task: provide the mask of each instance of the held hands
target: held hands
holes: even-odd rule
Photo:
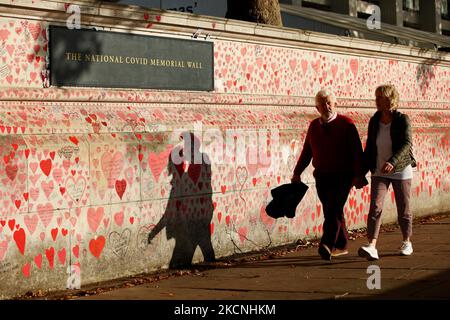
[[[381,170],[382,173],[387,174],[391,173],[393,171],[394,167],[391,163],[387,162],[383,165],[383,166]]]

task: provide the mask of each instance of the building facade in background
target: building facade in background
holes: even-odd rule
[[[348,0],[281,0],[280,3],[291,4],[296,6],[343,14],[359,18],[366,19],[372,14],[371,5],[376,5],[380,7],[381,11],[381,18],[382,22],[398,26],[402,26],[419,30],[446,35],[450,35],[449,0]]]
[[[369,0],[365,1],[359,0],[280,0],[283,26],[312,31],[372,40],[428,48],[446,48],[450,46],[444,42],[450,42],[450,23],[449,6],[450,0]],[[119,0],[120,4],[131,4],[146,7],[220,17],[224,18],[227,11],[227,0],[208,1],[200,0]],[[366,20],[374,14],[374,4],[380,8],[381,30],[368,30],[366,26]]]

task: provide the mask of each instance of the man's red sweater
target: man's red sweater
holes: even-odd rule
[[[312,160],[313,167],[315,168],[314,175],[327,174],[336,174],[340,173],[349,174],[356,177],[361,171],[362,159],[363,151],[361,141],[356,127],[351,119],[345,116],[338,114],[336,118],[330,122],[325,124],[321,123],[320,118],[313,120],[310,124],[304,144],[303,149],[294,171],[294,175],[300,175],[306,168]]]

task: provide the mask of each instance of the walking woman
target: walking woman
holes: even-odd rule
[[[384,201],[390,184],[392,184],[397,208],[398,220],[403,237],[403,242],[400,249],[400,255],[411,255],[413,250],[410,238],[412,233],[412,215],[410,209],[410,193],[413,174],[412,167],[417,166],[412,153],[412,137],[410,121],[407,115],[397,111],[399,100],[399,94],[394,85],[381,85],[375,91],[377,111],[372,117],[369,122],[367,142],[364,152],[365,173],[368,169],[372,172],[371,181],[371,201],[367,224],[367,230],[368,244],[359,248],[358,255],[369,260],[375,260],[379,259],[376,245],[381,223],[381,217]]]

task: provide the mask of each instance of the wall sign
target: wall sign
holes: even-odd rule
[[[70,30],[64,27],[50,26],[50,82],[52,86],[100,87],[123,88],[143,88],[185,90],[212,91],[214,87],[214,66],[213,43],[208,41],[170,38],[119,33],[84,29],[78,30]]]

